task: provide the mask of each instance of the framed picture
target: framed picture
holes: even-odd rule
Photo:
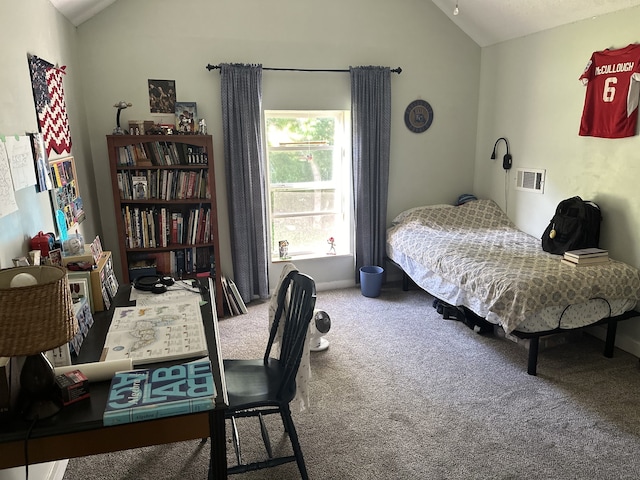
[[[176,128],[179,133],[194,133],[198,130],[197,107],[196,102],[176,102],[175,106]]]
[[[85,216],[82,200],[80,196],[75,166],[74,157],[71,156],[49,161],[52,176],[53,188],[51,191],[52,200],[52,204],[59,228],[64,228],[68,231],[84,220]]]
[[[79,272],[81,271],[74,272],[70,271],[68,274],[68,279],[72,297],[74,302],[78,299],[83,297],[86,298],[92,313],[95,312],[93,302],[91,284],[90,272]]]
[[[173,114],[175,111],[176,95],[175,80],[157,80],[149,79],[148,84],[150,108],[150,113],[156,113]]]
[[[58,249],[53,249],[49,251],[49,264],[55,266],[62,266],[62,252],[60,248],[56,248]]]

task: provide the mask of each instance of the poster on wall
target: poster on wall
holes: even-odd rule
[[[0,218],[1,218],[11,213],[18,211],[18,206],[15,197],[9,165],[9,160],[4,142],[0,141]]]
[[[71,140],[62,79],[66,71],[66,66],[58,67],[34,55],[28,56],[35,105],[40,132],[43,136],[46,154],[50,157],[52,151],[58,154],[71,154]]]
[[[169,114],[174,115],[175,112],[176,96],[175,80],[156,80],[148,79],[148,85],[150,108],[151,113]]]

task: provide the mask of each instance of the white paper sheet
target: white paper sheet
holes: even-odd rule
[[[16,202],[7,152],[5,147],[5,143],[0,141],[0,218],[16,211],[18,211],[18,206]]]
[[[29,186],[35,185],[37,181],[33,156],[30,140],[29,136],[20,136],[18,137],[6,137],[5,142],[15,192],[16,191]]]

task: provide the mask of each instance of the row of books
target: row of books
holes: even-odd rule
[[[224,298],[225,310],[232,316],[243,314],[248,312],[247,308],[240,294],[234,281],[231,279],[221,275],[222,289]]]
[[[117,172],[117,181],[121,200],[144,200],[148,199],[169,200],[200,199],[210,199],[207,170],[202,170],[157,170],[123,171]]]
[[[203,246],[199,247],[185,247],[167,251],[137,252],[129,253],[128,257],[131,277],[131,267],[141,269],[153,267],[153,274],[169,275],[175,278],[192,277],[210,277],[215,278],[216,267],[215,262],[214,247],[210,246]]]
[[[180,278],[184,275],[190,276],[194,274],[207,274],[215,277],[215,261],[212,249],[208,247],[193,247],[177,250],[173,250],[169,252],[169,267],[164,271],[169,271],[175,278]]]
[[[204,164],[208,164],[208,156],[205,148],[180,142],[177,143],[169,141],[154,141],[152,142],[145,142],[118,147],[118,155],[117,160],[119,166],[146,166],[181,165]]]
[[[125,245],[129,248],[148,248],[167,247],[171,245],[191,245],[206,244],[211,242],[211,209],[207,207],[193,208],[186,211],[169,211],[166,207],[158,208],[154,207],[142,208],[127,205],[122,208],[123,221],[125,229]]]
[[[590,266],[608,263],[609,261],[608,251],[597,248],[587,248],[583,249],[573,250],[565,252],[561,261],[562,263],[573,267],[584,266]]]

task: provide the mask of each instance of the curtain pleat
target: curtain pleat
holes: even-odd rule
[[[391,88],[390,67],[383,67],[350,67],[351,86],[353,182],[355,215],[355,277],[358,284],[360,267],[367,265],[375,265],[384,266],[386,237],[386,225],[390,150],[391,102]]]
[[[256,296],[266,299],[269,295],[268,268],[268,246],[266,200],[265,192],[266,184],[265,166],[263,156],[261,119],[262,105],[262,65],[221,64],[221,85],[225,172],[227,191],[232,258],[235,282],[242,298],[247,304]]]

